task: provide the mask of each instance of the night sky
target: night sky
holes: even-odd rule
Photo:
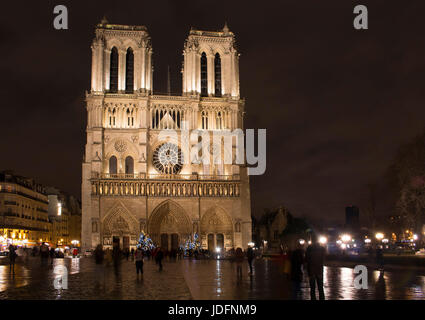
[[[2,4],[0,24],[0,59],[2,106],[0,121],[0,169],[11,169],[20,174],[36,178],[40,183],[56,186],[80,198],[81,166],[85,142],[86,114],[84,100],[85,91],[90,89],[91,55],[90,45],[94,35],[94,27],[105,14],[110,23],[146,26],[152,39],[154,54],[154,91],[166,93],[167,65],[172,69],[172,92],[181,93],[181,69],[183,45],[191,26],[205,30],[220,30],[226,20],[230,29],[236,34],[240,57],[241,94],[246,100],[246,128],[267,128],[267,169],[264,175],[251,177],[252,211],[257,215],[267,208],[284,205],[296,216],[307,217],[312,221],[323,220],[343,222],[344,207],[353,204],[363,208],[367,205],[369,183],[377,183],[385,190],[384,174],[398,147],[423,130],[425,119],[425,1],[301,1],[160,1],[8,1]],[[353,7],[358,4],[368,5],[369,13],[369,30],[354,30],[353,25]],[[53,7],[60,4],[66,5],[69,11],[69,30],[54,30],[53,25]],[[379,215],[389,214],[388,196],[383,190],[377,201]]]

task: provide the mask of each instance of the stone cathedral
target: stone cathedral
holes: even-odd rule
[[[100,243],[106,248],[118,245],[123,249],[135,247],[142,231],[148,234],[156,244],[165,249],[176,249],[188,239],[192,239],[196,233],[203,249],[213,250],[217,249],[246,248],[251,239],[251,214],[249,181],[245,164],[222,164],[184,163],[182,159],[190,156],[182,149],[180,139],[162,140],[158,137],[161,131],[174,130],[179,136],[183,130],[197,130],[211,135],[218,130],[228,130],[243,129],[244,100],[240,98],[239,81],[239,55],[236,48],[234,35],[226,25],[221,31],[215,32],[191,29],[184,44],[182,74],[182,95],[156,95],[153,90],[152,43],[146,27],[109,24],[106,20],[96,26],[92,48],[91,91],[86,93],[87,121],[87,139],[82,167],[82,250],[93,249]],[[200,140],[189,138],[188,144],[191,149]],[[211,145],[211,150],[218,146]]]

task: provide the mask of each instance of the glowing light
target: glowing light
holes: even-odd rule
[[[320,236],[319,239],[319,243],[322,244],[326,244],[327,242],[327,238],[324,236]]]
[[[58,211],[57,212],[58,216],[61,216],[62,210],[62,206],[60,202],[58,204]]]
[[[217,247],[216,250],[217,253],[220,253],[221,252],[221,248]]]
[[[340,245],[342,244],[342,241],[341,240],[337,240],[336,243]]]
[[[365,239],[364,242],[367,243],[371,243],[371,239]]]
[[[344,234],[341,236],[341,240],[344,242],[348,242],[351,241],[352,237],[348,234]]]
[[[250,247],[254,247],[255,244],[253,242],[249,242],[248,245]]]
[[[383,243],[388,243],[389,241],[389,239],[385,239],[387,238],[383,239],[382,240]]]
[[[379,232],[375,234],[376,239],[378,240],[382,240],[384,238],[384,234],[380,232]]]
[[[414,241],[418,240],[418,235],[416,234],[413,235],[413,240],[416,240]]]
[[[15,233],[12,233],[12,237],[14,240],[16,236]]]
[[[346,249],[347,245],[343,243],[342,242],[341,247],[342,249]]]
[[[299,242],[300,245],[304,245],[305,244],[305,240],[304,239],[300,239]]]

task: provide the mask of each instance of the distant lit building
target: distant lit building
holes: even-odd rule
[[[48,198],[42,185],[35,183],[33,179],[28,178],[16,175],[9,171],[0,172],[0,241],[1,249],[5,248],[10,244],[26,247],[37,245],[42,241],[51,242],[51,235],[52,225],[48,217]]]
[[[78,246],[81,241],[81,210],[78,202],[74,197],[59,191],[58,189],[50,187],[46,191],[48,195],[49,205],[49,219],[52,223],[52,242],[54,246],[72,246],[70,245]]]
[[[276,249],[280,248],[281,242],[281,234],[286,228],[288,224],[288,213],[285,207],[279,207],[262,215],[259,219],[255,220],[253,233],[256,244],[263,247],[267,250],[268,249]]]

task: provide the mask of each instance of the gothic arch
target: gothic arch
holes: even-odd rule
[[[104,236],[110,236],[114,234],[121,235],[125,234],[137,236],[138,232],[138,222],[136,218],[121,202],[119,202],[109,210],[102,220],[102,231]]]
[[[218,206],[214,206],[207,210],[203,216],[202,215],[200,226],[201,234],[206,235],[210,233],[216,234],[217,233],[221,233],[228,236],[232,236],[233,232],[233,223],[231,217],[227,214],[225,210]]]
[[[172,234],[170,233],[175,233],[179,235],[181,240],[187,237],[191,234],[192,228],[191,220],[186,213],[183,208],[173,201],[167,200],[158,205],[153,211],[150,216],[148,222],[148,232],[155,243],[159,243],[160,235],[163,233]]]

